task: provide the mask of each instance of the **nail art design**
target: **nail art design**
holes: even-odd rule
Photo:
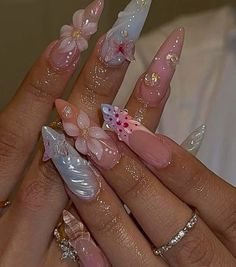
[[[51,159],[58,171],[70,190],[76,195],[82,199],[87,200],[94,199],[100,190],[100,184],[99,180],[100,176],[88,161],[81,157],[77,151],[67,142],[64,135],[58,133],[50,127],[42,127],[42,134],[44,142],[45,150],[44,160],[48,160]]]
[[[114,167],[119,161],[121,156],[117,147],[115,143],[105,131],[94,123],[84,111],[80,110],[80,111],[73,105],[66,101],[58,99],[55,103],[58,112],[62,120],[64,129],[67,134],[75,139],[75,146],[78,151],[82,154],[90,156],[98,165],[106,169],[110,169]]]
[[[95,0],[85,9],[78,10],[73,16],[73,21],[72,25],[65,25],[61,28],[60,39],[53,48],[49,57],[49,60],[52,66],[59,70],[67,69],[74,65],[79,61],[80,53],[88,48],[88,41],[93,34],[97,31],[98,24],[101,14],[103,10],[104,2],[103,0]]]
[[[170,87],[170,83],[173,76],[175,72],[176,65],[178,64],[182,49],[184,41],[184,35],[185,33],[184,28],[179,28],[174,31],[171,34],[164,43],[160,49],[149,67],[137,92],[136,91],[136,95],[138,99],[152,107],[158,106]]]
[[[127,110],[122,110],[117,107],[114,107],[110,105],[104,104],[102,107],[103,116],[106,123],[107,127],[114,130],[117,134],[119,139],[124,142],[137,154],[147,162],[158,168],[163,168],[169,165],[171,158],[171,153],[167,147],[159,137],[151,132],[140,123],[136,121],[128,114]]]
[[[205,136],[206,130],[206,125],[203,124],[189,135],[185,141],[181,144],[182,147],[193,155],[196,156],[200,148],[202,143]]]
[[[107,34],[101,52],[102,59],[107,63],[111,65],[118,65],[124,62],[125,60],[130,61],[134,60],[134,54],[135,42],[138,40],[148,14],[152,0],[131,0],[127,7],[123,11],[119,13],[118,18],[116,22],[112,28]]]
[[[80,263],[82,263],[84,267],[106,267],[110,266],[105,256],[100,249],[95,243],[92,238],[90,234],[87,230],[82,222],[74,217],[69,211],[64,210],[63,213],[63,220],[65,224],[65,232],[68,238],[71,245],[74,249],[76,252],[79,259]]]

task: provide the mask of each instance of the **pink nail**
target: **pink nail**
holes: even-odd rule
[[[49,56],[49,62],[55,69],[60,70],[64,70],[69,69],[75,67],[80,57],[81,52],[85,51],[88,47],[88,41],[92,35],[97,31],[98,24],[103,8],[104,4],[104,0],[94,0],[87,8],[79,10],[73,15],[73,23],[70,25],[64,25],[61,29],[60,38],[53,48]]]
[[[126,110],[122,110],[117,107],[106,105],[102,105],[102,110],[105,121],[108,127],[114,130],[117,134],[119,139],[124,142],[138,155],[145,161],[150,164],[157,168],[164,168],[168,166],[171,160],[171,154],[167,146],[162,142],[161,138],[155,135],[142,125],[138,122],[134,120],[131,116],[129,116]]]
[[[136,94],[137,98],[139,98],[148,104],[153,107],[158,106],[163,98],[167,92],[168,88],[170,87],[170,83],[172,79],[175,72],[176,66],[178,64],[182,49],[184,41],[184,37],[185,33],[184,28],[179,28],[174,31],[170,35],[161,47],[148,69],[138,90]]]
[[[117,147],[115,143],[105,131],[92,121],[86,113],[81,110],[80,111],[73,105],[66,101],[58,99],[55,103],[58,112],[62,120],[64,129],[66,133],[70,136],[75,138],[75,146],[78,151],[82,154],[87,155],[91,157],[93,161],[101,167],[106,169],[110,169],[114,167],[119,161],[121,156]]]
[[[82,222],[74,217],[71,213],[64,209],[63,214],[63,220],[65,224],[65,232],[72,246],[76,252],[80,262],[82,263],[84,267],[106,267],[110,266],[105,256],[100,249],[95,243],[91,237],[90,233],[87,230]]]

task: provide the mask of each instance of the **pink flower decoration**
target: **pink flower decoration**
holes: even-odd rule
[[[115,57],[120,54],[121,55],[123,55],[126,60],[131,61],[135,60],[134,53],[134,48],[135,46],[133,42],[131,41],[125,40],[118,43],[116,41],[112,40],[112,42],[109,47],[105,60],[108,62],[112,60]]]
[[[83,154],[86,155],[90,153],[94,155],[95,155],[98,160],[101,160],[104,151],[102,143],[102,139],[109,139],[109,137],[103,129],[99,127],[95,126],[91,126],[91,122],[88,116],[85,112],[81,111],[80,112],[77,119],[77,125],[75,125],[71,123],[64,123],[63,125],[66,132],[69,136],[76,137],[75,146],[78,151]]]
[[[97,23],[87,22],[89,23],[84,22],[84,18],[85,10],[78,10],[73,16],[73,24],[71,25],[64,25],[61,29],[61,38],[63,39],[59,48],[60,49],[64,52],[69,52],[73,50],[73,49],[77,49],[81,52],[87,49],[88,47],[88,38],[97,31]]]

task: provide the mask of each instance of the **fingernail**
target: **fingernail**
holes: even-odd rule
[[[106,267],[110,266],[105,256],[100,249],[95,243],[91,237],[90,233],[87,230],[82,222],[74,217],[71,213],[65,210],[63,212],[63,220],[65,224],[65,232],[66,234],[69,239],[70,243],[76,252],[80,262],[82,263],[84,267]]]
[[[178,64],[182,49],[184,41],[184,37],[185,33],[184,28],[178,28],[170,35],[161,47],[148,69],[144,76],[143,80],[141,83],[140,87],[136,93],[138,99],[152,107],[158,106],[163,98],[166,94],[169,87],[172,79],[175,72],[176,66]]]
[[[206,125],[202,124],[204,125],[202,125],[191,133],[187,138],[181,145],[183,148],[193,155],[196,156],[200,148],[202,143],[205,136],[206,130]]]
[[[122,64],[125,60],[129,61],[133,61],[134,59],[135,42],[137,41],[139,37],[147,17],[150,7],[152,0],[132,0],[128,5],[123,11],[119,13],[118,18],[114,25],[111,29],[107,34],[103,45],[101,51],[101,56],[103,60],[107,63],[111,65],[117,65]]]
[[[82,154],[87,155],[97,164],[101,167],[105,169],[110,169],[114,167],[119,161],[121,157],[117,146],[115,143],[107,133],[89,118],[89,117],[83,110],[78,110],[75,106],[64,100],[58,99],[55,103],[58,112],[62,120],[64,129],[67,134],[68,135],[75,138],[75,146],[78,151]]]
[[[70,25],[64,25],[61,29],[60,38],[52,49],[48,59],[50,63],[55,69],[59,70],[63,70],[75,67],[79,59],[81,52],[85,51],[88,47],[88,41],[92,35],[97,31],[98,24],[101,14],[103,10],[104,2],[103,0],[94,0],[87,8],[79,10],[73,15],[73,23]]]
[[[51,159],[64,181],[70,190],[76,195],[82,199],[86,200],[90,200],[96,197],[100,190],[100,184],[99,180],[100,176],[88,161],[81,157],[77,151],[67,142],[64,135],[58,133],[50,127],[42,127],[42,134],[44,142],[45,150],[44,160],[48,160]]]
[[[124,142],[138,155],[145,161],[150,164],[157,168],[163,168],[169,165],[171,158],[171,154],[169,150],[159,137],[151,132],[140,123],[136,121],[130,116],[126,110],[122,110],[117,107],[105,104],[102,107],[103,116],[107,126],[112,129],[117,133],[119,140]]]

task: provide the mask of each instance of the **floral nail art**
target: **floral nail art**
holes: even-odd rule
[[[123,11],[119,13],[118,18],[111,30],[107,33],[101,52],[102,59],[107,63],[114,65],[118,65],[124,62],[125,60],[130,61],[134,61],[134,53],[135,43],[139,37],[143,27],[149,11],[152,0],[132,0],[128,5]]]
[[[98,165],[104,168],[109,169],[113,167],[118,163],[120,158],[120,154],[118,149],[115,143],[107,133],[101,128],[96,125],[83,110],[78,110],[75,106],[64,100],[58,99],[55,103],[58,112],[62,120],[64,131],[65,129],[66,134],[74,138],[75,140],[75,146],[78,151],[82,154],[90,156]]]

